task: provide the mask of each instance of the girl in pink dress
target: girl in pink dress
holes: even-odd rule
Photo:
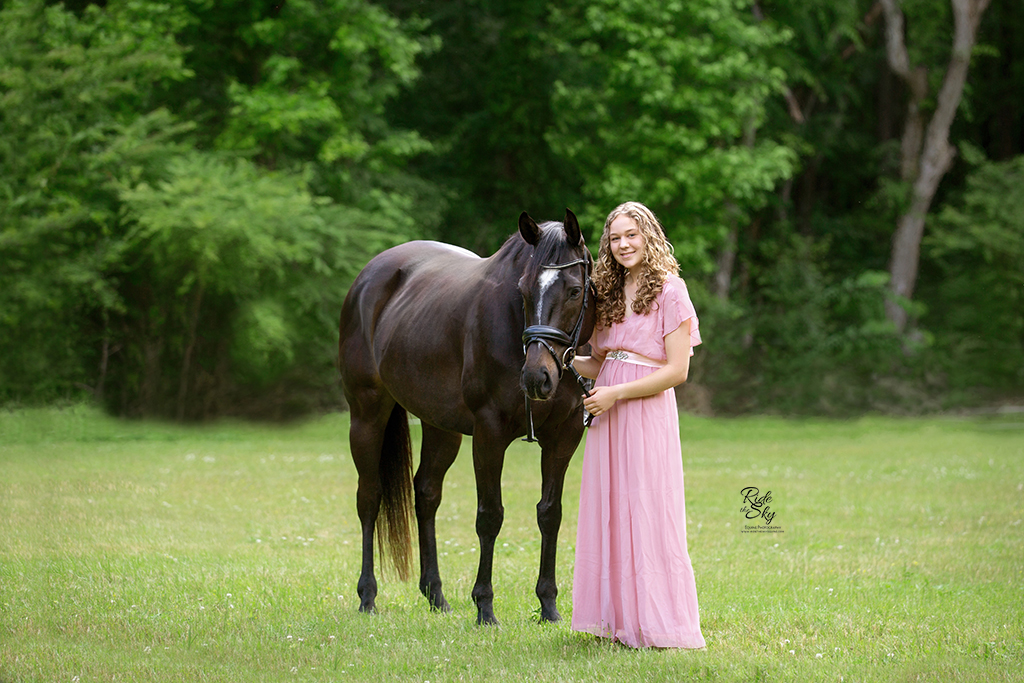
[[[699,648],[706,646],[700,628],[694,575],[687,550],[683,473],[677,409],[673,388],[686,380],[693,346],[699,345],[698,320],[665,233],[654,214],[644,205],[630,202],[618,206],[607,218],[600,243],[594,279],[598,292],[598,327],[591,341],[593,356],[576,358],[575,366],[582,375],[596,379],[596,385],[583,405],[595,417],[587,435],[584,455],[573,586],[572,628],[635,647]]]

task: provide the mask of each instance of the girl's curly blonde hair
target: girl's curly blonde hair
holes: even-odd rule
[[[678,275],[679,265],[673,254],[673,247],[666,237],[662,226],[652,211],[638,202],[626,202],[615,208],[607,217],[599,243],[599,253],[593,277],[597,293],[597,321],[599,326],[606,328],[625,319],[625,300],[624,289],[627,270],[615,260],[611,252],[609,231],[611,223],[619,216],[624,215],[632,219],[639,228],[644,241],[643,268],[636,295],[631,308],[635,314],[645,315],[649,313],[667,278],[671,275]]]

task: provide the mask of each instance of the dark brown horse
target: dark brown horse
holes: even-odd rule
[[[477,623],[494,624],[492,576],[493,549],[504,515],[500,483],[506,449],[515,438],[535,433],[542,450],[542,491],[536,514],[542,537],[539,577],[536,588],[543,620],[557,622],[555,564],[564,474],[584,431],[581,389],[571,374],[560,380],[576,345],[586,343],[594,326],[593,297],[588,295],[591,260],[575,216],[567,210],[564,224],[552,222],[539,226],[524,212],[519,218],[519,230],[489,259],[439,242],[409,242],[375,256],[356,279],[343,305],[340,334],[340,366],[344,391],[351,410],[350,446],[358,473],[357,508],[362,527],[362,571],[357,586],[363,612],[374,611],[377,586],[374,570],[374,530],[376,525],[381,553],[386,545],[401,579],[408,579],[411,548],[409,519],[414,505],[419,531],[420,589],[433,609],[448,611],[438,567],[435,525],[444,476],[457,455],[463,434],[471,435],[477,491],[476,529],[480,543],[480,562],[472,597],[478,609]],[[421,418],[422,446],[419,466],[413,478],[407,412]]]

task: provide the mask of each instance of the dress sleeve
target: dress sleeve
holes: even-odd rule
[[[692,318],[690,333],[691,355],[693,354],[693,348],[702,343],[699,331],[699,321],[685,284],[682,279],[675,277],[667,280],[663,288],[664,321],[662,335],[666,336],[687,320]]]
[[[605,330],[598,327],[595,327],[589,342],[592,356],[602,356],[607,353],[606,342],[605,338],[607,334]]]

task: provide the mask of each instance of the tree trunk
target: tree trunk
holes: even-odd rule
[[[911,184],[911,200],[907,212],[900,217],[893,237],[890,265],[890,287],[895,297],[886,304],[887,316],[902,333],[907,326],[907,310],[899,303],[912,297],[917,278],[920,249],[926,218],[939,183],[949,168],[955,155],[955,150],[948,142],[949,131],[961,99],[981,17],[990,0],[951,0],[954,13],[954,37],[952,54],[931,120],[926,123],[921,107],[928,94],[927,73],[923,66],[911,67],[904,37],[904,17],[897,0],[882,0],[886,21],[886,51],[889,68],[909,85],[910,97],[902,140],[901,173],[903,180]]]
[[[185,416],[188,381],[192,356],[196,345],[198,322],[204,290],[204,284],[200,280],[195,297],[192,314],[189,324],[189,336],[184,355],[179,383],[179,391],[177,401],[177,418],[180,422]]]
[[[736,253],[738,228],[735,211],[730,211],[731,216],[729,233],[717,260],[717,268],[715,278],[715,296],[722,301],[728,301]]]

